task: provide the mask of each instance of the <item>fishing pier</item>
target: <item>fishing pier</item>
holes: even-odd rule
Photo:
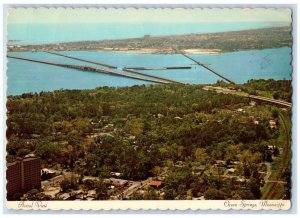
[[[186,69],[190,69],[193,67],[187,66],[178,66],[176,67],[159,67],[155,68],[147,67],[128,67],[125,69],[136,70],[160,70],[158,71],[163,70],[171,70]]]
[[[50,65],[67,68],[77,69],[77,70],[93,72],[102,73],[116,76],[129,78],[138,80],[156,83],[160,83],[164,84],[171,83],[166,81],[160,80],[156,80],[148,78],[140,77],[132,75],[127,74],[123,74],[118,72],[113,71],[100,68],[97,68],[89,66],[73,65],[69,64],[65,64],[53,62],[43,61],[25,58],[16,57],[8,55],[7,57],[9,58],[16,59],[20,60],[33,62],[37,63]]]
[[[93,64],[103,66],[108,68],[117,69],[117,67],[115,66],[109,65],[104,63],[92,61],[84,59],[71,56],[59,53],[52,52],[48,51],[43,51],[46,53],[47,53],[59,56],[65,57],[71,59],[72,59],[84,62]]]
[[[198,65],[203,67],[204,68],[208,70],[214,74],[218,76],[226,81],[230,83],[235,84],[232,80],[229,79],[212,69],[206,65],[202,63],[187,55],[181,51],[177,50],[176,48],[172,48],[174,51],[180,54],[189,59]]]
[[[175,83],[184,84],[184,83],[169,79],[161,77],[148,74],[144,73],[134,70],[133,70],[130,68],[124,68],[121,70],[135,74],[149,77],[161,80],[172,83]]]

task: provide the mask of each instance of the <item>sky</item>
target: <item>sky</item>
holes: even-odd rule
[[[185,9],[181,8],[175,9],[136,9],[132,8],[122,9],[120,8],[116,9],[112,8],[106,9],[88,8],[67,9],[59,7],[61,8],[53,8],[49,9],[45,8],[26,8],[9,8],[8,12],[7,23],[9,24],[34,23],[38,24],[47,23],[105,23],[140,22],[149,22],[153,23],[160,22],[170,23],[201,22],[286,22],[291,23],[291,10],[287,8],[276,9],[272,8],[267,9],[259,8],[252,9],[248,8],[223,9],[219,8],[211,9],[207,8],[203,9],[199,8],[193,9]]]

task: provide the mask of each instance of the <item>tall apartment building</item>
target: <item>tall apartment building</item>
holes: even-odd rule
[[[40,158],[32,157],[28,157],[30,158],[23,158],[25,159],[14,161],[16,162],[8,163],[7,166],[6,176],[7,182],[7,199],[12,199],[15,194],[20,193],[24,193],[32,189],[40,189],[41,187],[41,167]]]

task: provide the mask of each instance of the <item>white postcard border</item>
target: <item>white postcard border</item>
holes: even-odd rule
[[[274,211],[282,210],[286,211],[292,209],[292,204],[290,200],[216,200],[194,201],[185,200],[161,201],[162,200],[154,201],[105,201],[76,201],[76,206],[73,201],[8,201],[4,200],[3,204],[7,209],[16,210],[22,210],[26,211],[33,210],[40,210],[44,211],[49,210],[116,210],[165,210],[238,210],[252,210],[257,211],[261,210]],[[295,67],[296,63],[292,63],[295,72]],[[295,94],[292,99],[295,103]],[[295,79],[295,73],[293,73],[293,79]],[[297,108],[293,108],[295,114]],[[293,50],[293,57],[295,55]],[[295,136],[293,133],[293,140]],[[291,148],[294,149],[295,145]],[[218,8],[218,5],[214,6]],[[293,87],[295,92],[295,87]]]
[[[139,209],[148,210],[197,210],[278,210],[289,210],[291,207],[291,200],[205,200],[201,201],[193,200],[144,200],[117,201],[103,200],[101,201],[8,201],[6,205],[8,209],[19,210],[81,210],[125,210],[129,209],[134,210],[141,210]]]

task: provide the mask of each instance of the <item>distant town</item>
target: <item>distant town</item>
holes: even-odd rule
[[[70,42],[53,44],[33,45],[25,45],[19,44],[17,40],[10,41],[10,45],[7,46],[8,52],[35,51],[53,50],[60,51],[85,50],[96,51],[114,51],[136,53],[167,54],[172,54],[176,53],[173,48],[179,49],[189,54],[206,53],[211,53],[228,52],[246,50],[287,47],[291,47],[292,42],[291,27],[275,27],[271,28],[267,28],[215,33],[178,35],[166,36],[158,36],[146,35],[140,38],[113,40],[89,41]]]

